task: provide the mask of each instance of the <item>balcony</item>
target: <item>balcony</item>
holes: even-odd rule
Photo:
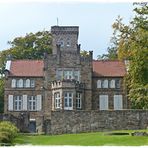
[[[53,81],[51,85],[51,89],[67,88],[83,89],[84,89],[84,84],[74,80],[60,80],[58,81]]]

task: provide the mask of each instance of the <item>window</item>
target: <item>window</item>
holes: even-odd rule
[[[15,96],[14,103],[14,107],[15,111],[21,111],[22,109],[22,96]]]
[[[36,111],[36,97],[34,96],[30,96],[29,99],[28,103],[29,101],[29,110],[32,111]]]
[[[123,109],[123,101],[122,103],[123,99],[122,101],[122,95],[114,95],[114,110],[119,110]]]
[[[26,82],[26,88],[29,88],[30,86],[30,79],[27,79]]]
[[[80,72],[78,71],[74,71],[74,79],[78,81],[80,81]]]
[[[81,99],[81,95],[82,94],[78,93],[76,95],[76,108],[81,109],[81,102],[82,104]]]
[[[72,110],[73,108],[73,93],[71,92],[65,92],[64,95],[64,109],[68,110]]]
[[[103,83],[103,88],[108,88],[108,80],[104,80]]]
[[[12,79],[11,86],[13,88],[17,87],[16,86],[16,79]]]
[[[18,86],[19,88],[23,88],[23,79],[19,79],[18,82]]]
[[[69,47],[70,47],[70,39],[68,37],[66,46]]]
[[[120,88],[120,80],[118,78],[115,82],[115,84],[116,88]]]
[[[73,70],[57,70],[56,75],[56,79],[59,80],[63,80],[63,78],[66,80],[70,79],[68,80],[74,79],[78,81],[80,81],[80,71],[76,70],[75,71]]]
[[[54,94],[55,103],[55,107],[56,109],[61,108],[61,102],[60,93],[58,92]]]
[[[58,41],[58,44],[62,47],[64,47],[64,43],[63,39],[60,39],[60,41]]]
[[[71,71],[64,71],[64,79],[67,79],[65,80],[69,79],[73,79],[73,72]]]
[[[30,83],[32,88],[35,87],[35,80],[31,80]]]
[[[57,79],[58,80],[62,80],[63,78],[63,71],[62,70],[58,70],[57,73],[57,77],[56,75]]]
[[[99,106],[100,110],[108,110],[108,95],[100,95],[99,98]]]
[[[111,80],[110,83],[110,88],[115,88],[115,80]]]
[[[97,88],[101,88],[101,80],[98,80],[97,83]]]

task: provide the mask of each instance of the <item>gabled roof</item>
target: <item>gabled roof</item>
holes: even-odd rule
[[[95,76],[110,77],[121,77],[125,76],[126,72],[126,68],[124,63],[123,61],[113,60],[115,61],[109,60],[97,60],[95,61],[94,59],[93,64],[93,75]]]
[[[43,71],[44,65],[43,60],[14,60],[16,61],[11,61],[10,70],[9,69],[10,75],[11,76],[17,76],[22,77],[20,76],[35,77],[43,77]]]

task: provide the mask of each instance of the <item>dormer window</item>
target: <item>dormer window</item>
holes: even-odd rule
[[[13,88],[17,87],[16,86],[16,79],[12,79],[11,86]]]
[[[23,87],[23,79],[19,79],[18,82],[18,87],[21,88]]]
[[[120,88],[120,80],[118,78],[115,82],[115,84],[116,88]]]
[[[110,82],[110,88],[115,88],[115,80],[112,79]]]
[[[97,88],[101,88],[101,80],[98,80],[97,83]]]
[[[26,82],[26,88],[29,88],[30,86],[30,79],[27,79]]]
[[[103,88],[108,88],[108,80],[104,80],[103,83]]]

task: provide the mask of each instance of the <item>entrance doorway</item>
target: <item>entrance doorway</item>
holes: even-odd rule
[[[36,121],[34,120],[33,122],[32,119],[29,123],[29,132],[32,133],[36,133]]]

